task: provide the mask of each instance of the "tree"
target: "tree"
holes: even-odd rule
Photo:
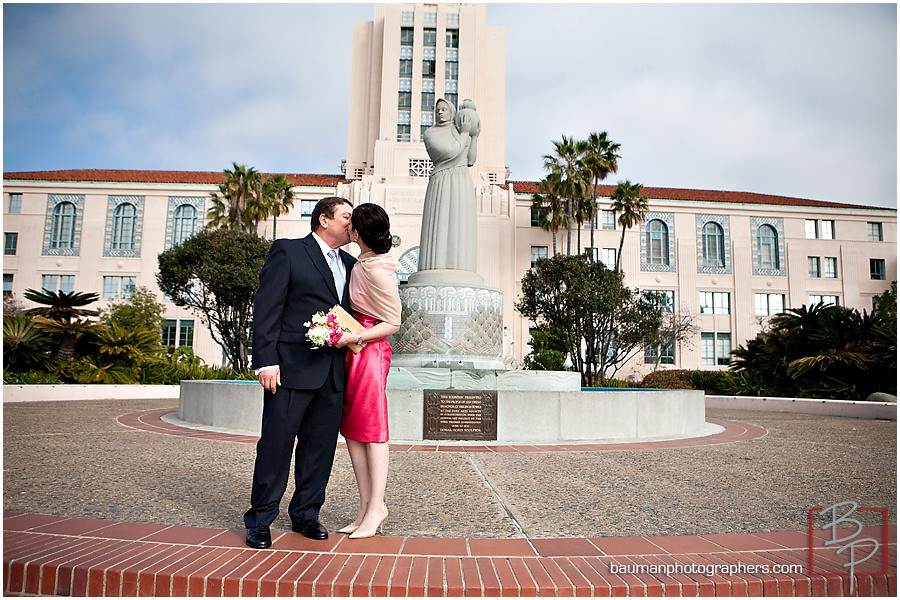
[[[272,239],[277,239],[277,218],[288,212],[293,206],[294,198],[292,190],[293,186],[284,175],[280,174],[266,179],[263,184],[263,197],[268,208],[268,212],[273,218],[273,226]]]
[[[613,376],[620,367],[657,336],[661,321],[661,310],[650,296],[625,287],[622,273],[607,269],[600,261],[595,261],[587,253],[575,256],[559,255],[538,262],[522,279],[522,294],[515,307],[518,312],[549,331],[566,332],[567,353],[571,356],[575,367],[581,373],[582,385],[591,387]]]
[[[77,339],[79,335],[95,332],[103,328],[101,324],[79,317],[99,315],[99,310],[83,308],[99,299],[98,293],[64,292],[55,292],[45,289],[40,292],[28,288],[24,294],[25,298],[42,305],[25,311],[24,314],[32,316],[37,329],[59,336],[59,342],[55,355],[55,359],[65,361],[71,359],[74,352]]]
[[[37,369],[43,370],[49,369],[51,361],[51,343],[47,335],[36,328],[31,317],[23,314],[10,315],[3,314],[3,356],[4,368],[12,371],[25,372]]]
[[[539,182],[539,188],[543,193],[536,193],[532,195],[532,210],[537,211],[538,224],[544,231],[548,231],[552,233],[552,245],[553,255],[557,254],[557,230],[567,222],[565,201],[555,194],[549,192],[546,181]]]
[[[591,225],[590,230],[590,247],[594,248],[594,236],[597,204],[596,199],[596,186],[609,175],[617,172],[620,144],[614,142],[608,138],[607,131],[590,133],[586,140],[579,142],[578,149],[583,167],[588,171],[593,179],[591,190],[588,219]]]
[[[626,231],[643,221],[645,216],[649,211],[649,204],[647,199],[641,196],[642,185],[625,180],[619,183],[611,196],[612,203],[611,207],[614,212],[618,214],[618,224],[622,227],[622,231],[619,248],[616,258],[616,270],[621,271],[622,261],[621,257]]]
[[[248,351],[253,304],[260,271],[267,255],[270,243],[254,234],[226,229],[216,229],[203,231],[159,255],[159,269],[157,281],[161,289],[176,305],[191,308],[208,328],[213,338],[222,348],[231,368],[241,372],[248,370]]]
[[[657,339],[652,342],[657,348],[656,359],[652,371],[658,370],[662,356],[662,347],[670,344],[674,347],[686,346],[691,348],[692,342],[701,329],[697,324],[697,315],[683,309],[678,312],[663,312]]]
[[[219,192],[210,193],[211,207],[207,212],[208,228],[223,228],[246,232],[255,231],[258,223],[268,217],[262,195],[262,176],[255,168],[233,163],[233,169],[224,169],[225,182],[218,186]]]
[[[144,286],[139,286],[134,288],[128,298],[110,303],[100,314],[101,322],[110,325],[117,324],[128,330],[146,330],[155,331],[160,341],[164,318],[165,306],[157,300],[154,293]]]
[[[887,350],[892,346],[896,350],[896,323],[892,327],[876,314],[859,313],[856,309],[819,303],[809,307],[792,308],[772,318],[769,328],[733,351],[732,372],[745,378],[736,381],[763,382],[769,393],[791,397],[849,399],[864,399],[874,392],[896,393],[896,354]],[[755,390],[741,390],[751,394]]]
[[[554,154],[544,155],[544,168],[548,173],[544,180],[550,193],[565,199],[567,209],[566,213],[567,239],[567,254],[571,255],[571,227],[575,217],[575,204],[587,197],[590,175],[581,164],[576,140],[563,135],[561,141],[553,141]],[[584,215],[580,210],[578,215]]]

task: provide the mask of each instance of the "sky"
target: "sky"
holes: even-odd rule
[[[506,29],[506,160],[512,180],[539,181],[544,175],[542,156],[553,151],[552,141],[602,131],[621,145],[619,169],[606,183],[628,180],[651,187],[741,191],[891,208],[897,207],[897,8],[895,3],[858,4],[586,3],[569,4],[488,2],[487,24]],[[3,170],[108,169],[221,171],[236,162],[270,173],[338,174],[346,151],[353,21],[373,19],[373,4],[3,4]]]

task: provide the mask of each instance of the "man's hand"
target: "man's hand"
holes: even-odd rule
[[[264,389],[274,394],[276,392],[276,388],[281,385],[280,368],[273,368],[261,371],[258,376],[260,383]]]

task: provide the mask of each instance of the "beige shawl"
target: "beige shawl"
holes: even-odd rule
[[[401,322],[401,304],[396,273],[400,268],[400,264],[390,253],[380,254],[366,252],[359,256],[358,261],[351,272],[349,288],[351,306],[354,310],[398,327]]]

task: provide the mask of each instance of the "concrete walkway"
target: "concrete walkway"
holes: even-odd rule
[[[313,542],[290,532],[284,515],[273,525],[274,548],[263,552],[246,548],[239,518],[247,495],[255,438],[187,429],[162,420],[175,406],[168,399],[4,404],[4,594],[208,596],[563,595],[896,595],[896,422],[735,411],[710,411],[710,421],[725,427],[722,433],[692,440],[602,445],[392,445],[388,535],[353,541],[334,533],[326,542]],[[864,536],[884,543],[851,577],[825,531],[815,529],[810,550],[809,510],[847,500],[857,501]],[[333,531],[353,517],[355,501],[347,453],[339,448],[322,520]]]

